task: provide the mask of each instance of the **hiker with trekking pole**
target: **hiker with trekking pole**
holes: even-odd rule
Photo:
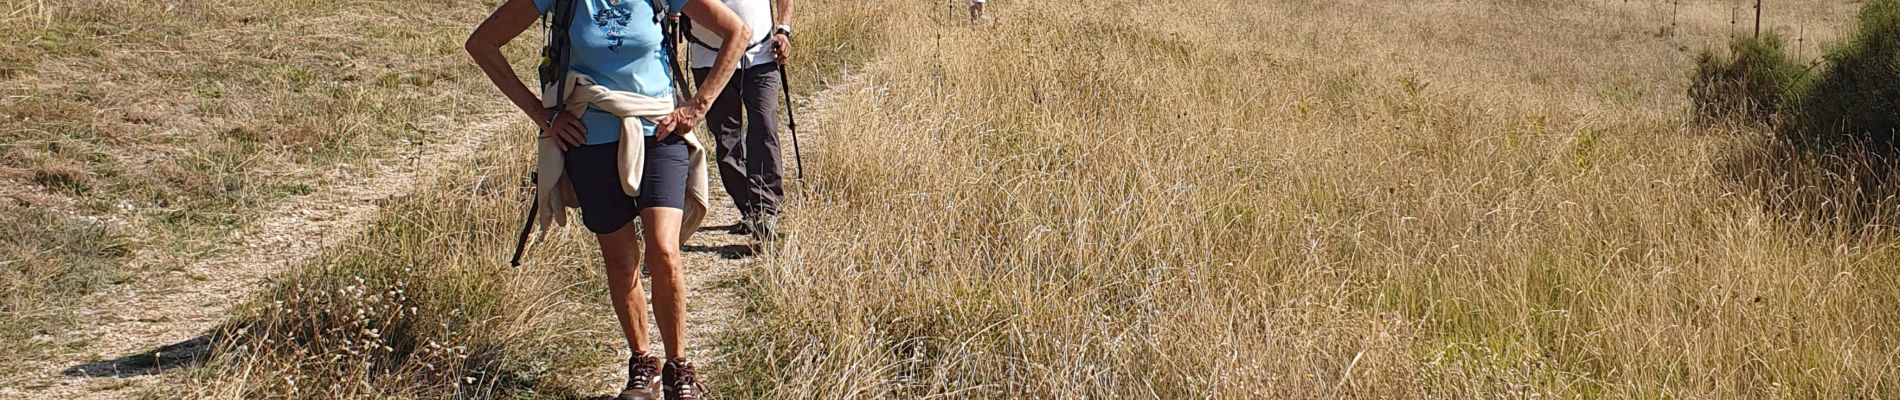
[[[581,208],[581,223],[594,232],[604,261],[611,300],[625,340],[633,352],[628,364],[628,380],[618,399],[666,399],[699,399],[704,394],[693,365],[685,355],[685,292],[680,247],[698,228],[709,207],[702,145],[692,132],[730,81],[752,34],[734,12],[716,0],[508,0],[477,27],[465,45],[470,55],[502,93],[539,127],[534,199],[513,263],[517,265],[530,228],[565,225],[568,207]],[[716,52],[696,94],[688,90],[673,54],[677,29],[665,17],[673,11],[693,19],[728,50]],[[539,17],[548,29],[548,45],[543,48],[539,97],[516,76],[500,48],[533,25]],[[664,363],[649,350],[646,303],[640,295],[640,263],[643,258],[653,283],[652,306],[664,347]]]
[[[720,0],[739,16],[753,34],[746,42],[738,71],[708,110],[706,128],[715,138],[721,182],[742,218],[729,232],[733,234],[754,236],[761,244],[770,245],[779,240],[778,218],[784,193],[781,169],[783,159],[778,132],[777,114],[780,96],[784,85],[783,66],[790,54],[792,0]],[[688,63],[696,80],[704,80],[710,73],[721,47],[707,27],[696,24],[689,15],[684,21]]]

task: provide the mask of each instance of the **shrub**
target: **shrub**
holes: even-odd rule
[[[1759,38],[1739,37],[1731,41],[1729,47],[1732,56],[1724,57],[1711,50],[1704,50],[1697,59],[1696,68],[1689,92],[1696,116],[1703,121],[1744,121],[1769,125],[1782,104],[1784,90],[1800,70],[1783,52],[1781,39],[1770,31]]]
[[[1875,0],[1862,8],[1856,31],[1849,39],[1827,51],[1826,66],[1818,70],[1807,83],[1790,91],[1787,123],[1780,128],[1783,135],[1800,142],[1829,147],[1846,142],[1869,145],[1873,148],[1891,150],[1896,144],[1895,133],[1900,127],[1900,0]]]
[[[1900,222],[1900,163],[1894,162],[1900,154],[1895,131],[1900,128],[1900,0],[1874,0],[1862,8],[1856,28],[1844,41],[1827,49],[1824,63],[1807,74],[1794,77],[1781,96],[1786,100],[1778,109],[1774,129],[1778,137],[1747,148],[1729,169],[1734,178],[1755,190],[1770,214],[1785,217],[1820,230],[1862,235],[1888,233]],[[1702,107],[1704,98],[1696,98],[1698,107]]]

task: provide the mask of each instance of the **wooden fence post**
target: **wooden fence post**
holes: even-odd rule
[[[1760,39],[1760,33],[1762,10],[1762,0],[1756,0],[1755,10],[1756,12],[1755,19],[1754,34],[1755,38]]]

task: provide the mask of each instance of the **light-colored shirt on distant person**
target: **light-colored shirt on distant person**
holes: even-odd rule
[[[771,0],[722,0],[723,4],[732,9],[749,28],[753,37],[748,40],[748,44],[758,44],[746,52],[741,62],[745,68],[760,65],[775,61],[775,56],[771,49],[772,44],[765,41],[774,31],[774,25]],[[690,68],[710,68],[717,57],[717,50],[689,42],[687,52],[690,62]],[[695,24],[690,33],[700,42],[716,46],[721,42],[715,34]]]

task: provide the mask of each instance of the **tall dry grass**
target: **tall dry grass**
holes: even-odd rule
[[[1900,250],[1881,229],[1834,229],[1783,218],[1770,195],[1803,192],[1827,175],[1771,174],[1800,169],[1804,161],[1773,157],[1764,133],[1692,125],[1684,95],[1693,47],[1723,43],[1731,2],[1686,2],[1675,19],[1664,2],[1283,0],[1165,4],[1133,1],[991,2],[992,23],[970,27],[948,2],[801,1],[799,89],[830,86],[804,114],[811,180],[800,183],[786,222],[794,237],[743,284],[749,314],[718,342],[728,356],[705,373],[725,398],[1184,398],[1442,398],[1499,397],[1885,398],[1898,396]],[[211,361],[188,372],[197,397],[304,398],[575,397],[600,385],[582,371],[617,363],[602,346],[617,342],[585,235],[569,229],[535,251],[544,260],[532,269],[504,270],[529,143],[524,125],[406,198],[392,200],[369,230],[288,276],[233,317]],[[1852,12],[1850,4],[1805,1],[1784,19],[1817,38]],[[437,16],[442,27],[404,40],[456,40],[480,13],[465,7]]]
[[[991,2],[994,24],[965,26],[940,2],[812,2],[814,15],[864,7],[887,13],[873,61],[833,93],[806,133],[823,139],[809,154],[810,180],[787,221],[796,239],[747,284],[752,322],[724,339],[735,357],[713,374],[730,396],[792,398],[1184,398],[1517,398],[1534,396],[1640,398],[1887,398],[1900,396],[1900,250],[1889,235],[1810,229],[1763,210],[1768,199],[1724,171],[1763,151],[1762,133],[1694,126],[1684,96],[1693,48],[1725,43],[1731,3],[1687,1],[1673,19],[1668,2],[1541,2],[1224,1],[1189,4],[1085,0],[1070,2]],[[1798,1],[1778,24],[1797,24],[1811,39],[1843,25],[1854,5]],[[1745,161],[1742,168],[1776,172],[1799,162]]]
[[[605,282],[591,248],[591,238],[575,230],[556,231],[535,246],[533,264],[511,270],[505,263],[513,244],[529,159],[523,151],[534,137],[525,120],[486,145],[477,158],[461,161],[426,180],[425,186],[385,207],[362,235],[302,266],[245,306],[218,334],[215,353],[190,375],[198,398],[489,398],[523,396],[578,396],[600,386],[589,372],[596,366],[613,364],[619,336],[604,300]]]

